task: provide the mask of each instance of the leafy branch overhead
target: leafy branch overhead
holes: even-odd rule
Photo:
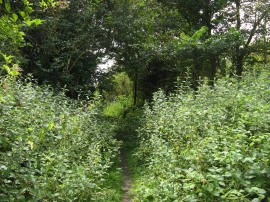
[[[1,42],[0,47],[0,53],[2,56],[0,60],[0,64],[1,68],[5,70],[8,75],[14,76],[18,75],[22,69],[16,64],[23,60],[21,56],[20,49],[26,45],[25,38],[25,34],[24,30],[28,27],[35,25],[36,26],[42,24],[43,20],[39,19],[32,19],[29,15],[33,12],[32,5],[29,1],[26,0],[22,1],[20,5],[17,5],[16,2],[11,1],[4,1],[0,0],[0,10],[2,12],[0,16],[0,38]],[[7,66],[12,63],[11,58],[15,59],[13,66],[11,67]]]

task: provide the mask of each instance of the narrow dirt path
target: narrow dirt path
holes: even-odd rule
[[[122,202],[131,202],[130,196],[129,195],[129,191],[131,188],[131,177],[130,172],[129,170],[126,156],[125,151],[121,150],[120,156],[121,160],[121,165],[123,173],[123,183],[122,188],[124,193],[123,195]]]

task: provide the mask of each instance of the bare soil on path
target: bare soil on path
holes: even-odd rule
[[[121,150],[120,157],[121,161],[121,165],[123,174],[123,182],[122,189],[124,194],[123,195],[122,202],[131,202],[130,195],[129,196],[129,191],[131,188],[131,177],[126,156],[125,151]]]

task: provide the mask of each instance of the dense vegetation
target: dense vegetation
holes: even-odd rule
[[[3,0],[0,8],[2,13],[0,23],[1,27],[0,38],[4,43],[0,44],[1,52],[7,55],[15,55],[17,61],[24,70],[24,74],[31,73],[41,83],[47,83],[56,88],[66,88],[68,96],[75,98],[79,95],[78,91],[90,92],[106,90],[108,86],[114,71],[125,71],[133,82],[133,104],[139,104],[145,100],[151,100],[153,92],[161,88],[167,93],[174,91],[174,83],[177,79],[184,80],[186,71],[190,71],[193,88],[197,87],[199,78],[208,77],[211,85],[217,76],[236,75],[241,76],[243,71],[247,70],[247,64],[261,63],[266,61],[269,49],[269,17],[270,3],[266,0],[258,0],[254,1],[244,0],[173,0],[169,1],[157,0],[137,0],[133,1],[117,0],[102,1],[98,0],[80,0],[76,1],[58,0],[44,0],[40,2],[36,0],[22,2]],[[99,68],[99,64],[108,60],[115,64],[109,73]]]
[[[269,92],[270,4],[268,0],[78,0],[0,0],[0,201],[120,201],[122,193],[119,151],[126,152],[133,169],[133,187],[132,194],[135,201],[270,201],[270,164],[269,129],[270,117]]]
[[[83,201],[102,201],[109,200],[111,193],[104,185],[104,180],[107,176],[108,168],[111,167],[114,159],[118,153],[119,143],[114,139],[113,127],[107,122],[102,121],[98,116],[98,104],[94,101],[82,103],[78,101],[71,100],[62,94],[54,95],[51,89],[43,87],[39,87],[35,84],[29,81],[21,81],[5,83],[5,87],[0,90],[0,111],[1,115],[0,120],[1,124],[0,129],[0,195],[1,201],[53,201],[72,201],[76,200]]]
[[[202,83],[197,91],[180,86],[175,94],[166,97],[162,91],[155,93],[153,103],[145,106],[145,122],[139,130],[140,144],[137,153],[138,162],[143,162],[140,166],[145,167],[141,172],[141,176],[136,180],[134,190],[137,201],[255,201],[270,201],[270,147],[269,143],[270,139],[269,131],[270,125],[270,116],[269,92],[270,83],[269,70],[257,77],[252,74],[245,75],[240,82],[233,78],[219,79],[213,88]]]

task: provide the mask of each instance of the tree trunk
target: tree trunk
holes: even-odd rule
[[[192,88],[195,90],[197,90],[199,86],[199,82],[202,69],[201,62],[200,60],[196,59],[194,59],[192,74],[193,81],[192,86],[193,84]]]
[[[243,70],[244,55],[240,53],[241,54],[237,54],[236,60],[235,63],[236,71],[236,75],[240,77],[242,76]]]
[[[210,80],[210,85],[214,85],[215,75],[216,77],[217,63],[217,57],[213,55],[211,55],[209,61],[210,59],[210,68],[211,66],[209,78]]]
[[[211,9],[211,2],[210,0],[206,0],[205,3],[205,12],[204,17],[205,25],[207,26],[208,30],[208,38],[211,38],[212,34],[212,19],[213,11]],[[218,57],[214,55],[210,54],[209,57],[210,66],[210,70],[208,76],[210,80],[209,84],[212,85],[214,85],[214,81],[217,69],[217,61]]]
[[[136,67],[135,71],[134,80],[134,85],[133,100],[133,106],[136,106],[137,104],[138,90],[138,70]]]
[[[237,0],[235,1],[236,5],[236,19],[237,17],[236,22],[237,20],[236,24],[237,22],[236,27],[238,31],[239,31],[241,27],[240,11],[240,0]]]
[[[267,17],[265,17],[264,22],[264,34],[263,39],[264,37],[264,51],[263,49],[264,55],[264,63],[266,66],[267,62],[267,43],[266,45],[267,39],[266,41],[267,30],[266,26],[267,22]]]
[[[243,68],[243,61],[244,57],[243,53],[239,52],[241,51],[240,45],[241,44],[237,43],[235,49],[235,57],[234,64],[236,72],[236,75],[240,77],[242,76]],[[235,1],[236,5],[236,27],[239,32],[241,28],[240,9],[240,0],[237,0]]]

